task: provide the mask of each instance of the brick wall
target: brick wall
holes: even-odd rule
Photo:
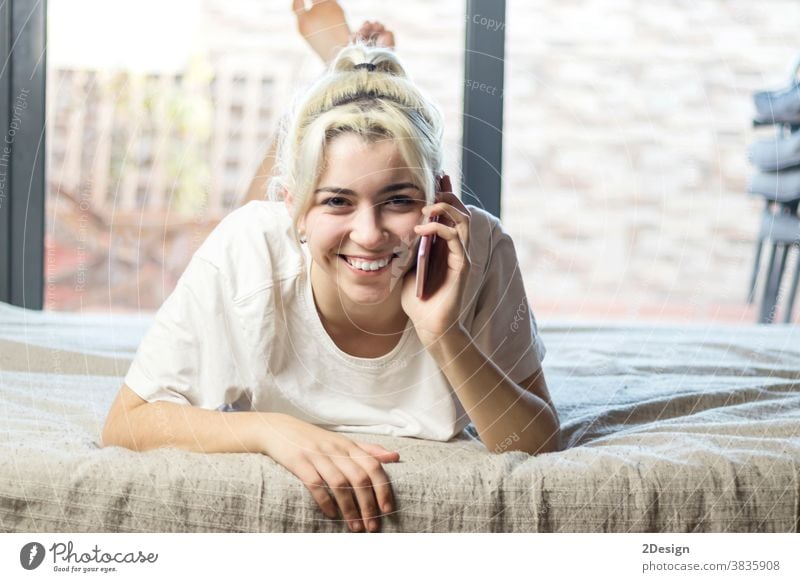
[[[539,317],[618,318],[755,321],[755,310],[744,306],[761,203],[744,193],[749,169],[745,154],[747,143],[771,130],[753,130],[750,123],[752,90],[781,85],[800,45],[795,39],[800,3],[780,0],[755,3],[744,0],[656,0],[644,3],[628,0],[508,0],[507,37],[503,220],[515,240],[531,301]],[[385,2],[354,0],[342,2],[353,27],[365,19],[380,19],[397,31],[398,49],[418,82],[438,99],[447,113],[448,166],[458,167],[463,64],[464,4],[461,0]],[[282,45],[280,39],[294,24],[281,2],[251,4],[271,45],[304,58],[302,69],[309,79],[320,67],[295,36]]]
[[[771,129],[752,130],[751,91],[784,84],[787,69],[800,50],[794,30],[800,19],[800,3],[785,1],[752,2],[721,0],[674,1],[586,0],[511,2],[507,30],[507,80],[504,211],[506,223],[518,242],[521,264],[534,305],[561,315],[599,315],[606,309],[611,317],[657,317],[675,315],[685,319],[756,319],[753,310],[743,310],[762,203],[744,193],[750,169],[745,154],[748,142],[771,133]]]

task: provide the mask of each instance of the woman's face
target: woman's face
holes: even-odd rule
[[[415,263],[418,237],[413,228],[422,222],[421,210],[426,204],[424,192],[420,188],[392,139],[369,142],[354,133],[345,133],[331,140],[326,149],[326,163],[307,213],[299,225],[305,231],[311,255],[325,277],[320,279],[336,286],[329,289],[360,305],[383,303],[393,292],[400,296],[402,278]]]

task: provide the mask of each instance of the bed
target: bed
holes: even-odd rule
[[[797,532],[800,518],[800,331],[791,325],[738,325],[657,326],[625,323],[582,324],[541,321],[540,330],[548,350],[543,367],[562,422],[564,451],[532,457],[520,452],[490,453],[469,429],[448,443],[379,436],[351,435],[401,452],[402,462],[385,465],[395,491],[396,511],[381,521],[385,532]],[[31,311],[0,304],[0,404],[4,416],[0,433],[0,531],[9,532],[346,532],[346,524],[324,518],[305,487],[287,470],[262,454],[197,454],[166,448],[139,454],[119,447],[100,448],[99,437],[106,413],[153,314],[94,316]]]

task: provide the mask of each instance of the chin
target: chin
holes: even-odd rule
[[[373,305],[383,303],[390,299],[393,294],[399,294],[402,288],[403,277],[390,276],[382,277],[380,281],[376,280],[371,282],[362,282],[354,281],[351,273],[345,272],[337,272],[338,287],[341,293],[345,295],[351,302],[362,305]]]
[[[350,290],[346,294],[349,301],[354,304],[363,306],[378,305],[385,303],[390,296],[389,292],[381,293],[368,293],[358,292],[358,290]]]
[[[393,289],[399,284],[399,281],[387,281],[379,283],[377,281],[373,283],[360,283],[339,278],[339,289],[353,301],[361,303],[370,304],[380,303],[388,299],[392,294]]]

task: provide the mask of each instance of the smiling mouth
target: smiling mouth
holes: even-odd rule
[[[386,262],[384,265],[380,266],[383,261],[370,261],[356,260],[354,262],[345,255],[338,255],[348,266],[350,269],[359,273],[368,274],[379,273],[384,271],[391,266],[393,260],[399,257],[397,253],[393,253],[388,259],[384,258]],[[364,266],[368,267],[365,270]],[[356,266],[356,262],[359,266]]]

